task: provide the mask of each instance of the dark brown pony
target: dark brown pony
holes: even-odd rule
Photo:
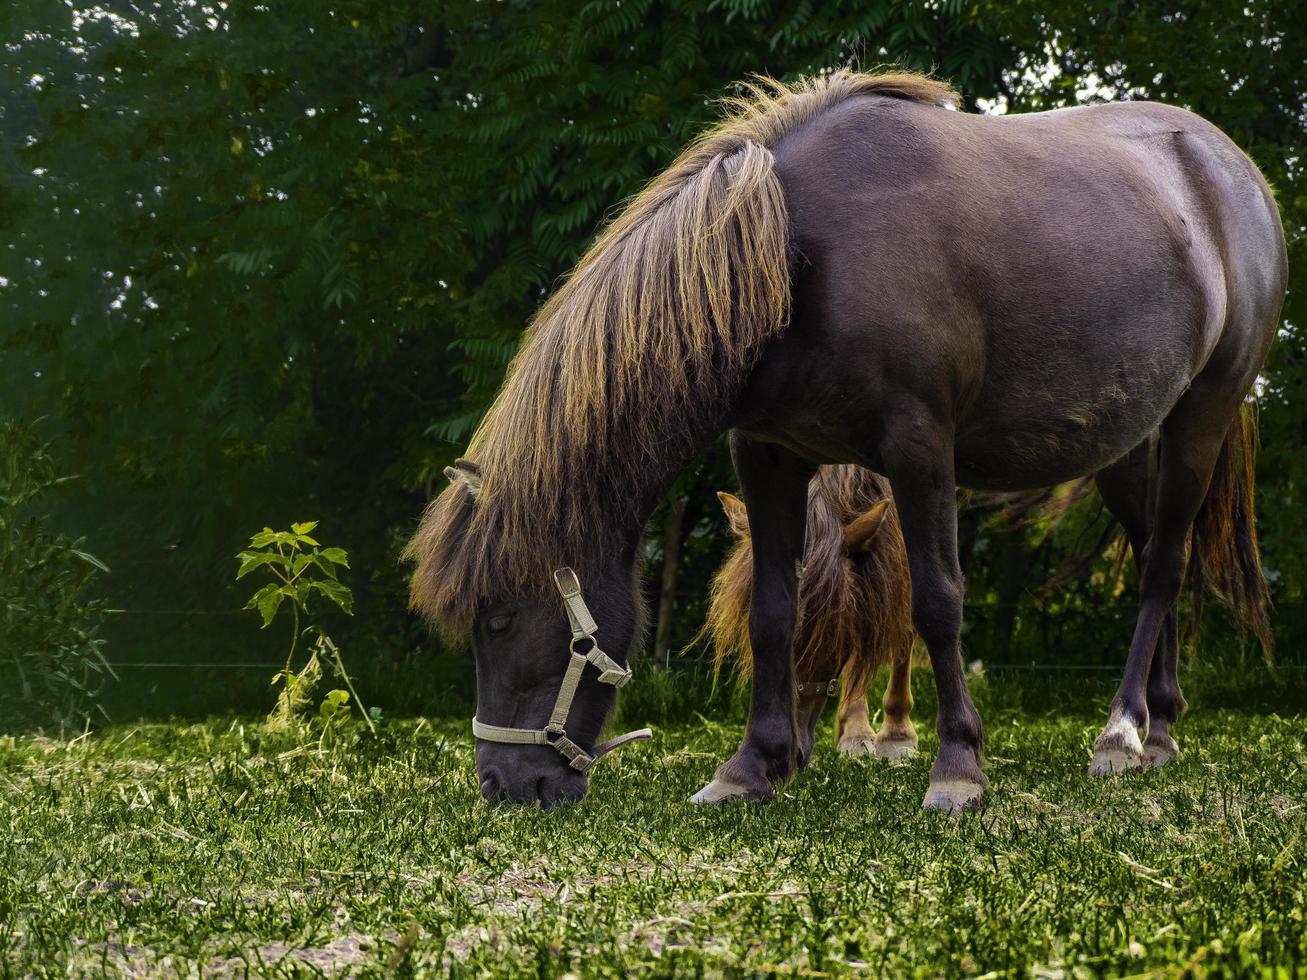
[[[713,797],[767,798],[796,768],[791,652],[809,482],[820,463],[854,462],[889,478],[908,552],[914,625],[930,653],[938,695],[939,751],[925,805],[950,811],[977,802],[984,788],[981,723],[965,686],[959,647],[964,581],[957,561],[955,486],[1017,491],[1098,473],[1110,508],[1133,512],[1141,546],[1140,613],[1121,684],[1094,752],[1094,771],[1141,765],[1149,733],[1180,711],[1170,638],[1193,526],[1226,586],[1256,605],[1265,598],[1253,535],[1250,432],[1240,412],[1274,336],[1286,283],[1286,249],[1273,197],[1254,164],[1219,130],[1185,110],[1141,101],[997,118],[960,113],[946,84],[911,74],[872,75],[841,71],[792,85],[761,83],[626,207],[538,315],[452,486],[431,504],[411,545],[414,603],[451,634],[475,638],[480,725],[542,731],[565,684],[571,628],[551,581],[561,565],[574,568],[609,656],[623,662],[638,634],[637,562],[643,522],[691,456],[728,428],[753,538],[751,714],[742,746],[717,772]],[[550,745],[477,740],[477,764],[486,797],[552,804],[584,795],[587,779]],[[570,747],[591,750],[615,699],[612,668],[581,677],[565,724]]]
[[[801,768],[810,759],[816,725],[827,698],[829,681],[840,680],[836,738],[840,753],[894,758],[915,753],[918,738],[909,719],[912,703],[910,680],[913,639],[909,575],[905,548],[886,480],[857,466],[823,466],[809,483],[806,538],[793,655],[796,683],[796,724],[800,741],[798,752]],[[745,677],[753,670],[748,628],[752,589],[752,545],[745,504],[732,494],[719,493],[729,525],[737,540],[714,579],[704,634],[713,641],[717,671],[734,660]],[[891,669],[883,699],[884,721],[878,734],[871,726],[866,697],[866,686],[883,665]]]

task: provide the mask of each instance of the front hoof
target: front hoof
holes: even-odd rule
[[[1090,776],[1105,776],[1128,771],[1137,771],[1143,768],[1143,760],[1141,755],[1110,749],[1096,750],[1088,770]]]
[[[958,814],[966,810],[979,808],[984,786],[968,780],[952,779],[932,781],[923,802],[923,808],[949,814]]]
[[[917,750],[917,741],[915,735],[898,735],[876,739],[874,746],[875,755],[882,759],[890,760],[909,757],[915,755]]]
[[[1143,763],[1146,768],[1155,768],[1167,765],[1178,757],[1179,749],[1175,739],[1168,734],[1162,733],[1151,733],[1143,748]]]
[[[1129,771],[1137,771],[1143,768],[1144,762],[1143,750],[1136,736],[1134,745],[1116,739],[1106,744],[1101,740],[1096,746],[1089,770],[1090,776],[1100,776]]]
[[[717,777],[691,797],[691,802],[697,804],[714,804],[733,800],[756,801],[770,801],[774,795],[769,785],[764,787],[746,785],[726,778]]]
[[[876,754],[875,739],[870,733],[844,734],[840,739],[837,746],[838,752],[844,756],[853,758]]]
[[[1147,730],[1147,721],[1141,726],[1136,725],[1122,712],[1114,711],[1106,727],[1095,742],[1093,756],[1089,769],[1090,776],[1108,775],[1119,772],[1134,771],[1142,769],[1144,756],[1140,729]]]

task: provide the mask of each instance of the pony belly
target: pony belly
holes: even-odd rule
[[[1033,416],[1017,420],[990,419],[988,425],[966,432],[959,430],[955,448],[955,471],[958,484],[976,489],[1014,491],[1049,486],[1095,473],[1145,441],[1160,426],[1179,394],[1151,406],[1134,405],[1132,411],[1121,411],[1122,403],[1092,406],[1041,418]]]
[[[1103,468],[1133,447],[1114,453],[1100,451],[1091,457],[1084,454],[1062,452],[1046,444],[1051,436],[1036,437],[1020,454],[1000,454],[989,452],[966,455],[959,449],[955,459],[955,476],[959,486],[986,491],[1020,491],[1052,486],[1085,476]]]
[[[1187,309],[1170,316],[1139,317],[1134,323],[1114,310],[1100,310],[1065,327],[1037,366],[1016,357],[996,358],[986,365],[986,381],[955,429],[955,466],[958,483],[980,489],[1017,490],[1047,486],[1092,474],[1126,454],[1156,432],[1192,382],[1196,317]],[[1035,338],[1029,330],[1019,333],[1021,349],[1039,349]]]

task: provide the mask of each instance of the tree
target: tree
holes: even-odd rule
[[[5,184],[0,200],[0,317],[13,326],[0,340],[3,406],[52,415],[65,453],[86,478],[70,523],[96,530],[129,608],[144,601],[219,606],[223,559],[240,543],[237,529],[312,515],[338,526],[359,570],[361,619],[386,634],[401,628],[403,578],[393,555],[435,482],[486,406],[533,310],[585,247],[606,214],[659,169],[715,112],[711,102],[752,71],[784,75],[858,61],[935,68],[974,95],[994,95],[1008,49],[973,8],[896,1],[811,4],[700,0],[428,4],[281,0],[267,5],[126,0],[84,9],[30,0],[7,6]]]

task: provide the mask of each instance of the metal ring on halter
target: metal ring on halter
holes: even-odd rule
[[[555,584],[563,598],[573,635],[569,645],[570,660],[547,724],[543,729],[518,729],[485,724],[474,717],[472,724],[474,738],[505,744],[541,744],[551,746],[567,759],[572,768],[584,773],[603,755],[631,741],[652,738],[652,731],[646,727],[597,745],[592,755],[586,752],[566,735],[565,726],[572,702],[586,664],[593,665],[600,673],[598,680],[619,689],[631,678],[631,669],[616,662],[600,648],[595,636],[599,628],[584,601],[578,575],[569,567],[562,567],[554,572]],[[584,654],[575,648],[582,640],[589,640],[593,646]]]

